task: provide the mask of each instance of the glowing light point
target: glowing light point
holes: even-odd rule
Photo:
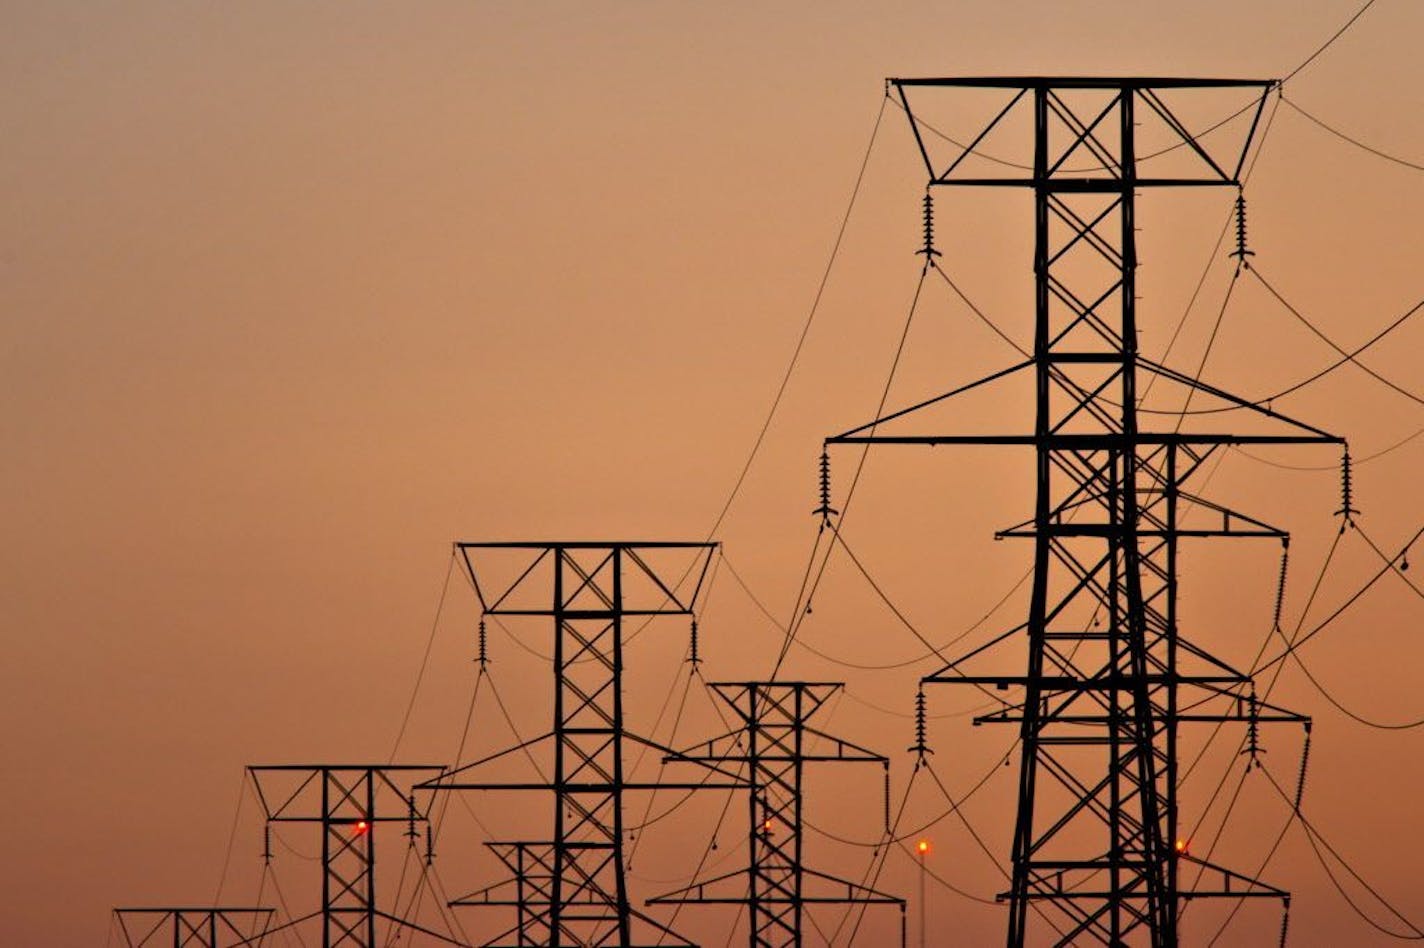
[[[369,829],[369,824],[366,820],[362,819],[356,821],[353,825],[353,831],[355,835],[364,835]]]
[[[930,842],[926,839],[920,839],[916,845],[916,850],[919,855],[923,857],[929,853],[931,848]]]
[[[1183,839],[1178,839],[1175,844],[1175,849],[1178,854],[1186,854],[1188,850],[1188,842]]]

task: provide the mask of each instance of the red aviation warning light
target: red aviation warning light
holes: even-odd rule
[[[370,830],[370,825],[366,819],[359,819],[352,824],[353,835],[360,836],[365,834]]]
[[[1175,850],[1178,855],[1186,855],[1188,852],[1188,841],[1183,839],[1178,839],[1175,843]]]
[[[916,851],[919,856],[924,857],[930,853],[931,847],[929,840],[925,839],[920,839],[916,845]]]

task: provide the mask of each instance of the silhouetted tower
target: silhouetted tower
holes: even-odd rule
[[[324,765],[296,764],[248,766],[268,824],[304,823],[321,825],[322,902],[322,948],[376,948],[375,920],[380,917],[423,932],[421,927],[377,908],[375,828],[384,824],[403,824],[413,847],[416,835],[415,824],[426,820],[428,808],[418,811],[409,783],[396,783],[445,770],[440,765]]]
[[[246,907],[189,908],[181,907],[163,908],[132,907],[113,909],[126,948],[234,948],[239,945],[260,948],[269,930],[275,909]]]
[[[843,685],[839,683],[757,681],[711,683],[712,692],[734,713],[738,728],[666,758],[666,762],[692,762],[721,769],[731,764],[745,769],[750,781],[748,801],[748,868],[693,884],[650,900],[650,904],[689,903],[747,905],[749,914],[749,945],[753,948],[794,948],[803,944],[803,913],[808,906],[823,904],[898,904],[902,910],[902,937],[904,901],[857,883],[803,867],[803,771],[808,762],[871,762],[889,768],[886,757],[810,726],[808,722]]]
[[[553,903],[554,856],[555,848],[551,842],[493,841],[485,844],[497,857],[509,872],[511,877],[451,901],[450,905],[457,907],[488,906],[514,907],[516,911],[516,925],[487,941],[489,945],[499,944],[512,937],[515,948],[553,944],[549,929],[551,919],[549,910]],[[565,942],[577,944],[573,933],[565,930]]]
[[[517,906],[516,945],[642,946],[687,944],[663,925],[631,907],[625,878],[623,797],[628,790],[697,789],[718,784],[631,783],[624,775],[624,742],[628,740],[670,751],[625,731],[622,681],[625,620],[692,614],[716,543],[571,542],[567,543],[457,543],[485,615],[552,618],[553,622],[553,730],[519,746],[470,764],[423,785],[434,790],[542,790],[554,792],[554,840],[495,844],[495,852],[515,873],[515,896],[507,900],[493,886],[455,901],[459,905],[500,904]],[[528,751],[546,742],[552,747],[552,777],[532,782],[470,781],[466,774],[510,753]],[[720,786],[743,786],[734,779]]]
[[[1174,944],[1183,899],[1221,895],[1287,898],[1285,893],[1216,866],[1202,867],[1219,887],[1181,888],[1178,865],[1195,860],[1177,838],[1178,724],[1187,721],[1303,720],[1277,708],[1245,702],[1251,678],[1191,644],[1177,632],[1178,541],[1187,537],[1255,536],[1285,539],[1285,533],[1189,494],[1184,487],[1214,453],[1231,444],[1338,443],[1342,440],[1150,361],[1138,352],[1136,210],[1139,190],[1185,186],[1236,187],[1271,82],[1260,81],[1130,78],[892,79],[925,161],[931,185],[1024,188],[1033,192],[1035,302],[1033,353],[1017,365],[829,439],[828,443],[1023,445],[1034,448],[1037,483],[1033,518],[1000,534],[1034,540],[1034,571],[1027,622],[924,680],[1023,688],[1021,700],[978,721],[1017,723],[1022,740],[1016,826],[1013,837],[1008,944],[1024,945],[1036,913],[1055,944]],[[1034,430],[1023,434],[930,434],[901,431],[964,392],[1023,379],[1034,408]],[[1144,383],[1256,419],[1260,433],[1183,432],[1185,418],[1139,415]],[[1232,126],[1216,132],[1211,152],[1168,104],[1206,90],[1251,97],[1241,116],[1240,149],[1221,147]],[[925,101],[952,91],[999,109],[967,146],[947,145],[925,119]],[[1010,644],[1026,646],[1018,671],[979,670]],[[1186,528],[1180,519],[1184,504],[1199,508],[1207,526]],[[1229,705],[1221,714],[1208,713],[1201,700]],[[1212,426],[1226,415],[1202,414]]]

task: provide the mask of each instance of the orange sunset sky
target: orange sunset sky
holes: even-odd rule
[[[477,601],[450,561],[453,540],[704,539],[733,489],[805,325],[870,143],[863,178],[809,331],[759,453],[716,535],[726,551],[703,601],[701,652],[709,681],[769,674],[816,535],[816,465],[822,439],[874,417],[917,285],[924,171],[902,111],[882,103],[886,76],[1122,74],[1282,78],[1361,9],[1363,1],[720,3],[47,2],[0,3],[0,375],[4,384],[0,585],[4,775],[0,791],[0,945],[113,945],[112,906],[267,902],[260,813],[242,772],[251,763],[469,760],[517,742],[494,693],[524,737],[549,728],[548,630],[536,624],[491,628],[489,677],[460,748],[473,682]],[[1336,344],[1354,349],[1424,298],[1419,225],[1424,216],[1424,5],[1380,0],[1283,87],[1245,189],[1256,271]],[[1314,717],[1304,813],[1401,920],[1331,860],[1355,913],[1295,826],[1260,874],[1292,892],[1291,945],[1385,945],[1424,922],[1424,729],[1375,728],[1424,716],[1424,542],[1414,572],[1388,572],[1304,648],[1285,666],[1271,700]],[[1274,406],[1350,439],[1360,529],[1340,536],[1338,454],[1328,447],[1224,451],[1207,493],[1293,533],[1283,625],[1310,630],[1339,608],[1423,527],[1424,318],[1418,316],[1360,358],[1411,398],[1348,364]],[[883,448],[869,453],[844,538],[905,619],[940,646],[1003,605],[950,651],[965,650],[1024,620],[1030,546],[991,537],[1033,513],[1032,452],[1020,449]],[[822,726],[889,755],[897,807],[911,774],[915,683],[940,667],[841,552],[832,556],[784,673],[848,683]],[[940,686],[928,691],[934,771],[957,799],[992,774],[963,809],[988,854],[955,816],[932,824],[927,943],[997,944],[1017,768],[999,766],[1014,734],[968,723],[975,696]],[[1190,373],[1201,363],[1233,269],[1219,236],[1235,194],[1202,188],[1140,201],[1139,342],[1156,359],[1187,315],[1167,362]],[[936,232],[945,272],[1010,337],[1030,340],[1032,219],[1028,194],[937,191]],[[1270,629],[1280,549],[1269,541],[1184,543],[1183,631],[1231,661],[1247,666]],[[1282,390],[1337,358],[1253,278],[1240,279],[1225,310],[1202,377],[1251,399]],[[925,283],[887,401],[901,406],[1004,367],[1018,358],[941,280]],[[633,729],[681,747],[720,728],[709,699],[684,665],[687,622],[664,619],[629,647],[626,689]],[[1239,735],[1209,751],[1180,793],[1194,845],[1218,832],[1217,781],[1243,789],[1213,859],[1254,874],[1290,815],[1268,782],[1232,756]],[[882,828],[879,768],[827,767],[809,775],[807,863],[860,879]],[[451,896],[495,880],[485,834],[547,833],[547,797],[473,794],[442,825],[436,867]],[[637,901],[684,884],[712,836],[726,794],[707,792],[646,827],[629,878]],[[316,907],[318,837],[293,827],[275,845],[273,872],[295,915]],[[1216,944],[1272,945],[1281,921],[1275,903],[1245,906]],[[675,927],[703,945],[746,939],[731,909],[692,907]],[[1295,783],[1302,731],[1282,726],[1264,734],[1270,772]],[[1008,397],[976,405],[981,428],[1028,431],[1031,401]],[[920,778],[904,803],[906,829],[944,815],[946,795]],[[1220,905],[1188,910],[1183,943],[1207,944],[1225,918]],[[893,852],[876,884],[915,899],[917,866]],[[854,943],[895,944],[898,913],[872,908]],[[946,106],[935,117],[949,135],[973,135],[984,109]],[[740,804],[717,835],[724,872],[739,860]],[[844,945],[854,924],[830,909],[816,916],[822,936]],[[393,899],[405,842],[392,830],[382,889]],[[833,455],[833,488],[842,500],[858,455],[845,447]],[[490,937],[507,917],[462,911],[467,937]],[[1240,103],[1207,99],[1188,112],[1205,125]],[[418,918],[444,931],[434,898],[421,899]],[[659,815],[677,801],[669,794],[629,805]],[[395,743],[430,641],[407,729]]]

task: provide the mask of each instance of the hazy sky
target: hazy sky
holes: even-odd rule
[[[890,76],[1008,74],[1285,75],[1358,10],[1361,2],[582,3],[52,3],[0,5],[0,310],[5,544],[1,569],[5,778],[0,785],[0,941],[21,946],[98,944],[113,905],[211,902],[238,809],[224,902],[256,899],[262,828],[241,771],[250,762],[387,760],[411,693],[457,539],[703,538],[729,493],[785,370],[825,266]],[[901,113],[886,108],[842,247],[786,396],[720,536],[727,548],[702,620],[707,679],[766,675],[780,637],[732,576],[732,568],[781,622],[788,618],[812,542],[820,439],[872,417],[916,286],[923,170]],[[1418,265],[1424,178],[1342,141],[1282,104],[1246,189],[1257,270],[1341,346],[1358,346],[1424,296]],[[991,536],[1032,513],[1030,457],[1015,451],[889,449],[870,455],[845,537],[900,609],[937,644],[983,617],[1027,569],[1030,549]],[[1311,586],[1337,530],[1338,476],[1330,450],[1256,452],[1288,470],[1230,452],[1212,477],[1211,496],[1294,532],[1285,622],[1318,623],[1366,581],[1421,525],[1422,436],[1356,469],[1361,534],[1346,534],[1303,621]],[[1342,715],[1291,665],[1273,698],[1316,718],[1304,809],[1359,873],[1422,926],[1421,732],[1368,729]],[[850,682],[826,727],[893,755],[896,800],[908,776],[915,681],[938,667],[843,557],[833,557],[802,635],[840,665],[795,648],[791,675]],[[1424,163],[1423,7],[1381,0],[1285,89],[1288,101],[1383,152]],[[1351,712],[1389,723],[1420,716],[1421,602],[1389,575],[1302,652],[1315,677]],[[1031,216],[1025,195],[939,194],[938,231],[946,271],[1006,332],[1029,339]],[[1186,632],[1246,665],[1269,628],[1279,549],[1270,544],[1189,544],[1182,569]],[[1210,255],[1233,195],[1196,193],[1142,202],[1142,348],[1161,354]],[[1278,391],[1330,364],[1335,355],[1251,279],[1234,291],[1204,377],[1251,398]],[[889,399],[901,405],[1007,365],[1015,355],[941,284],[927,285]],[[453,760],[473,682],[474,598],[456,573],[437,616],[433,651],[399,759]],[[1349,366],[1276,406],[1350,437],[1356,457],[1370,457],[1424,427],[1420,406]],[[684,693],[686,624],[669,621],[630,650],[628,693],[637,729],[679,745],[713,733],[717,721],[697,686],[675,733],[658,707]],[[1351,912],[1294,828],[1263,875],[1293,892],[1292,945],[1390,944]],[[1007,729],[968,727],[969,694],[931,690],[936,771],[957,796],[975,785],[1013,740]],[[723,803],[715,796],[650,826],[632,878],[639,899],[685,882]],[[549,727],[540,628],[492,629],[492,680],[525,736]],[[809,819],[865,842],[880,832],[878,774],[815,772]],[[1253,773],[1214,859],[1253,873],[1288,815],[1267,782]],[[960,822],[935,825],[935,870],[964,892],[991,897],[1003,880]],[[452,895],[494,880],[471,812],[453,808],[437,866]],[[930,941],[999,939],[1004,912],[931,884]],[[964,810],[990,850],[1007,859],[1016,767],[1004,768]],[[1221,251],[1169,361],[1195,370],[1231,273]],[[316,837],[290,831],[277,850],[276,877],[297,914],[314,906]],[[1406,324],[1366,357],[1370,367],[1417,394],[1424,325]],[[472,796],[471,809],[497,833],[538,832],[549,802]],[[489,690],[481,693],[463,759],[515,742]],[[811,836],[810,861],[859,878],[871,851]],[[1260,944],[1278,928],[1275,907],[1247,906],[1220,944]],[[1197,820],[1231,757],[1228,747],[1182,788],[1187,823]],[[687,909],[677,928],[712,945],[726,940],[730,912]],[[1295,780],[1301,733],[1267,734],[1271,772]],[[921,780],[905,805],[907,827],[943,814],[945,797]],[[1023,589],[957,649],[1023,621]],[[899,922],[891,911],[869,916],[859,944],[887,943]],[[913,895],[914,866],[893,856],[879,885]],[[1028,425],[1028,403],[1002,402],[987,416]],[[1192,908],[1186,937],[1205,940],[1212,908]],[[1348,892],[1386,928],[1402,928],[1347,880]],[[731,817],[719,836],[731,869],[740,825]],[[843,496],[856,456],[842,452],[832,473]],[[504,921],[466,915],[471,934]],[[983,116],[947,114],[960,132]]]

